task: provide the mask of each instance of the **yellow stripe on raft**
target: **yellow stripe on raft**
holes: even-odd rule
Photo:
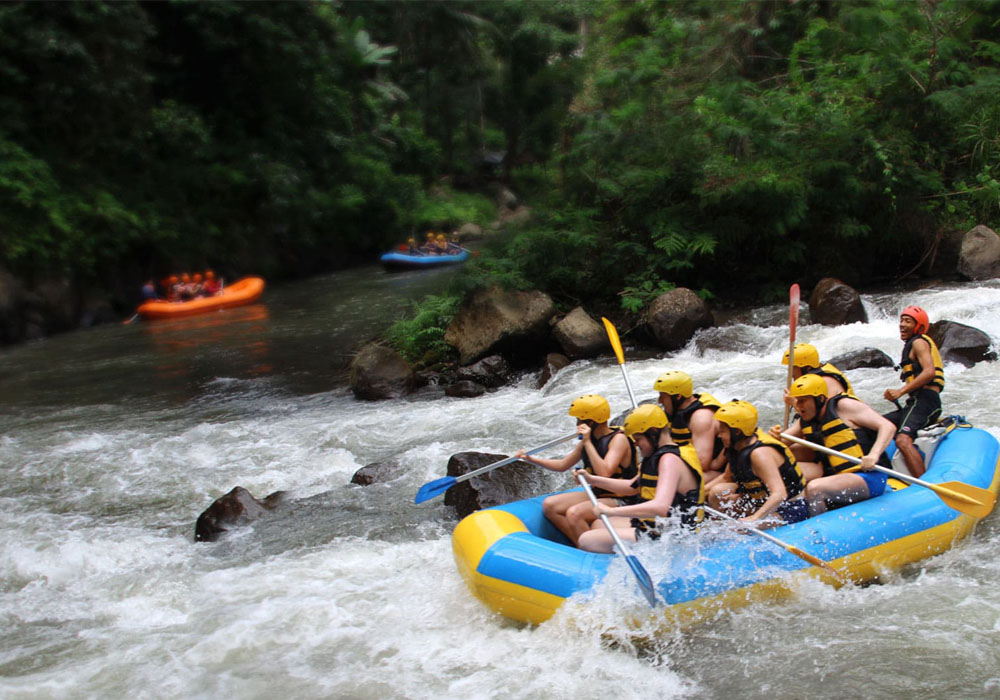
[[[509,618],[538,624],[550,618],[566,599],[561,597],[531,588],[480,574],[477,570],[483,556],[499,539],[516,532],[529,532],[520,519],[508,512],[500,510],[484,510],[475,513],[462,520],[453,533],[452,540],[454,556],[460,572],[474,596],[482,601],[491,609]]]

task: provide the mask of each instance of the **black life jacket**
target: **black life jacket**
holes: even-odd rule
[[[730,450],[729,463],[734,478],[738,485],[737,492],[748,496],[756,500],[765,501],[770,494],[763,481],[752,472],[751,453],[758,448],[766,447],[776,450],[782,455],[783,461],[779,468],[779,473],[786,490],[786,500],[790,500],[802,493],[805,487],[805,479],[789,447],[757,428],[754,441],[737,451]]]
[[[664,445],[659,447],[649,456],[643,459],[640,467],[638,484],[639,492],[635,502],[645,502],[654,499],[659,476],[659,459],[666,454],[673,454],[679,457],[688,468],[695,474],[697,487],[686,492],[676,492],[671,505],[671,513],[678,512],[681,517],[681,524],[692,527],[703,519],[705,513],[700,507],[705,501],[704,481],[702,471],[693,446]],[[633,518],[633,525],[648,529],[654,527],[655,518]]]
[[[629,438],[629,460],[626,466],[617,465],[610,477],[630,480],[635,478],[637,471],[634,443]],[[612,440],[617,434],[624,434],[619,426],[611,426],[611,432],[604,436],[595,440],[591,433],[591,442],[602,459],[606,457]],[[584,466],[584,470],[591,474],[595,474],[586,449],[583,449],[581,459]],[[619,498],[617,494],[606,490],[593,487],[594,495],[600,498],[609,496]]]
[[[711,409],[713,413],[721,406],[720,402],[707,392],[692,395],[695,401],[686,407],[675,409],[673,415],[669,416],[671,437],[676,444],[680,446],[692,443],[692,434],[689,425],[695,411],[705,408]],[[712,454],[713,459],[725,449],[721,439],[717,436],[714,443]]]
[[[912,336],[905,342],[900,363],[901,372],[900,377],[903,382],[907,382],[920,374],[923,369],[917,358],[910,358],[913,343],[918,337],[927,341],[930,347],[933,365],[935,369],[934,378],[924,388],[937,387],[939,391],[943,391],[945,381],[940,353],[934,341],[926,334]]]

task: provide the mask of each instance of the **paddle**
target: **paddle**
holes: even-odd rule
[[[808,553],[773,536],[766,532],[755,528],[743,523],[734,517],[703,504],[702,508],[707,512],[711,514],[740,524],[743,530],[758,535],[775,544],[781,547],[790,553],[802,559],[815,566],[825,569],[839,580],[844,581],[843,576],[826,562]]]
[[[656,606],[656,598],[651,577],[645,568],[638,559],[630,550],[612,525],[606,515],[601,514],[600,519],[610,534],[618,550],[625,559],[637,580],[643,593],[652,608]],[[577,478],[591,502],[596,509],[598,503],[590,485],[582,474],[578,474]]]
[[[131,317],[123,322],[123,325],[128,325],[135,321],[139,317],[139,313],[136,313]]]
[[[794,363],[794,349],[800,302],[800,292],[799,285],[796,283],[790,287],[789,294],[790,299],[789,306],[789,347],[788,368],[786,382],[786,391],[791,388]],[[791,406],[786,403],[784,411],[783,430],[787,430],[789,424],[790,410]]]
[[[512,456],[457,477],[446,476],[424,484],[417,492],[414,502],[420,504],[443,493],[454,485],[520,460],[519,456]],[[559,438],[527,451],[525,455],[532,455],[580,436],[574,432],[573,434]]]
[[[638,405],[633,392],[626,369],[624,355],[621,343],[615,326],[606,318],[602,316],[602,321],[622,372],[625,383],[633,408]]]
[[[966,483],[955,481],[944,482],[940,484],[932,483],[877,465],[873,469],[900,480],[927,488],[933,491],[951,508],[979,519],[983,518],[992,511],[997,498],[992,492]],[[860,459],[782,432],[780,437],[821,452],[835,456],[859,465]]]

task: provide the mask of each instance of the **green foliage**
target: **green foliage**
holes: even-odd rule
[[[462,297],[455,295],[444,294],[427,296],[418,304],[414,304],[412,317],[397,321],[385,332],[384,337],[388,343],[403,355],[409,362],[421,365],[427,365],[450,359],[454,356],[454,350],[443,341],[444,333],[458,309]]]
[[[429,193],[419,195],[415,207],[409,215],[413,225],[418,231],[427,230],[450,230],[468,222],[485,225],[496,217],[496,207],[492,200],[482,194],[457,192],[438,186]]]

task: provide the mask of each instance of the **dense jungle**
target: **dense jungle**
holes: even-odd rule
[[[862,287],[930,274],[943,239],[976,224],[996,221],[1000,197],[1000,3],[984,0],[857,1],[799,0],[632,2],[602,0],[387,2],[6,2],[0,14],[0,343],[23,338],[12,308],[12,288],[40,295],[53,288],[73,305],[60,323],[49,319],[45,332],[72,329],[84,318],[132,314],[143,279],[209,265],[231,276],[254,273],[278,282],[369,262],[408,236],[474,223],[488,230],[481,253],[449,287],[414,308],[416,316],[389,334],[413,356],[431,343],[466,291],[485,284],[542,289],[566,307],[581,303],[634,315],[662,291],[682,285],[719,300],[774,301],[793,280],[809,284],[830,274]],[[530,208],[530,218],[491,230],[501,186]]]

